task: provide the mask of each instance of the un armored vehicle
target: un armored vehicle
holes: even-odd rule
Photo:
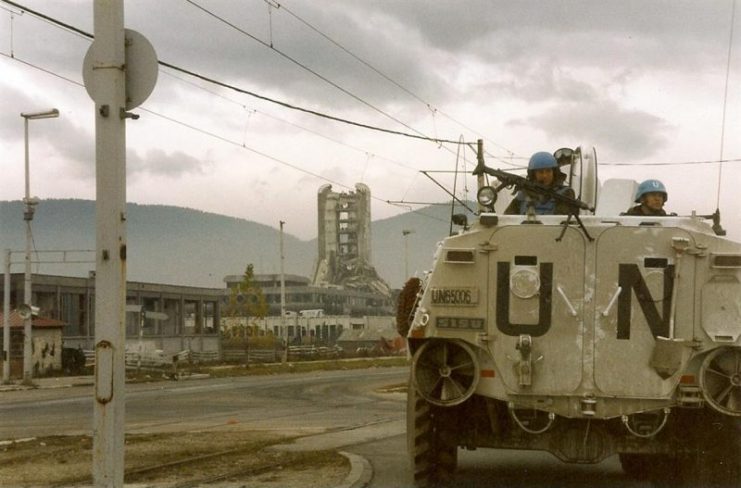
[[[632,205],[636,183],[630,180],[610,180],[598,185],[596,154],[592,148],[561,149],[554,155],[562,163],[577,197],[571,201],[572,215],[502,215],[494,212],[496,197],[501,191],[522,190],[536,198],[548,192],[519,176],[487,167],[478,144],[479,212],[472,223],[457,219],[463,230],[439,243],[432,269],[401,292],[399,317],[407,316],[407,336],[412,362],[408,397],[407,438],[416,487],[454,484],[458,449],[492,448],[548,451],[566,463],[596,463],[617,454],[627,475],[652,481],[656,486],[739,487],[741,466],[741,245],[724,237],[717,212],[712,215],[645,217],[620,215]]]

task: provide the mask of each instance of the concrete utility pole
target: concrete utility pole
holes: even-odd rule
[[[20,113],[24,120],[25,156],[25,176],[24,219],[26,223],[25,275],[24,280],[24,303],[31,312],[24,319],[24,345],[23,378],[24,382],[31,381],[33,371],[32,348],[32,325],[33,317],[31,281],[31,268],[32,234],[31,225],[38,199],[30,197],[30,174],[29,151],[29,120],[34,120],[59,117],[59,112],[56,108],[47,111],[31,113]]]
[[[280,295],[281,305],[281,311],[280,309],[281,317],[281,333],[286,333],[286,339],[287,337],[286,327],[285,306],[285,287],[284,264],[284,257],[283,230],[285,221],[279,221],[280,225],[280,261],[281,289]]]
[[[6,248],[5,253],[4,289],[3,324],[3,340],[4,347],[3,356],[4,360],[3,365],[3,383],[9,383],[10,375],[10,280],[11,251]]]
[[[96,366],[94,416],[93,482],[96,487],[123,487],[124,463],[125,301],[127,244],[126,237],[126,209],[125,108],[126,104],[125,81],[125,41],[123,0],[94,0],[94,29],[96,50],[93,62],[96,135],[96,233],[95,344]]]
[[[93,480],[96,487],[122,487],[124,470],[125,326],[126,264],[127,258],[126,221],[126,140],[125,123],[128,118],[135,120],[140,117],[127,111],[139,105],[151,94],[157,79],[157,61],[154,49],[144,36],[136,32],[124,29],[123,0],[94,0],[94,41],[87,52],[83,65],[83,77],[87,91],[95,103],[96,141],[96,258],[95,303],[95,375],[93,454]]]

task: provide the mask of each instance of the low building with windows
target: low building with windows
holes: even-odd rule
[[[142,312],[126,312],[126,338],[129,343],[140,338],[148,344],[162,350],[167,354],[174,354],[184,350],[220,353],[220,337],[219,330],[221,307],[225,293],[224,289],[205,288],[129,281],[127,285],[126,298],[127,309],[137,309]],[[95,329],[95,276],[93,272],[87,277],[73,277],[38,274],[32,274],[32,304],[39,308],[39,315],[63,322],[62,337],[64,347],[88,349],[94,349]],[[10,310],[23,303],[24,289],[24,273],[12,273],[10,281]],[[159,312],[166,315],[166,319],[146,318],[143,312]],[[4,287],[0,282],[0,291]]]
[[[285,288],[285,311],[298,314],[304,310],[323,310],[325,315],[342,315],[355,317],[370,316],[389,316],[395,314],[395,307],[393,301],[393,296],[356,289],[337,286],[315,286],[310,284],[310,279],[299,275],[284,274]],[[255,286],[260,287],[269,307],[268,316],[280,316],[281,308],[281,274],[255,274],[254,279]],[[228,290],[232,289],[244,280],[242,275],[229,275],[224,278]]]

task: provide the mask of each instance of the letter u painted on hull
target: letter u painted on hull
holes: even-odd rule
[[[538,324],[514,324],[510,322],[510,262],[497,262],[497,294],[496,323],[497,327],[502,333],[512,336],[518,336],[522,334],[527,334],[534,337],[541,336],[547,333],[551,326],[552,308],[553,263],[540,263],[540,270],[539,308]]]

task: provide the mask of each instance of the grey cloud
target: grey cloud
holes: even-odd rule
[[[716,32],[730,29],[731,2],[716,0],[700,3],[690,0],[655,0],[648,2],[641,0],[629,0],[618,2],[596,2],[592,0],[561,0],[557,2],[544,2],[540,0],[499,1],[483,0],[472,0],[465,2],[438,2],[399,0],[394,1],[380,0],[372,2],[356,0],[356,8],[365,10],[368,16],[380,11],[418,31],[428,43],[442,49],[460,53],[475,45],[483,53],[487,46],[480,41],[490,39],[526,45],[548,38],[569,37],[573,35],[592,34],[593,38],[608,36],[623,39],[638,37],[647,40],[693,39],[703,41],[716,38]],[[489,45],[489,50],[497,47]]]
[[[172,9],[158,4],[145,10],[129,9],[133,25],[141,25],[141,30],[146,29],[161,59],[253,90],[286,93],[294,103],[317,103],[331,107],[362,107],[361,103],[275,52],[186,3],[176,4]],[[445,87],[439,77],[419,66],[425,59],[420,45],[398,44],[367,25],[362,19],[354,18],[341,4],[298,4],[295,9],[298,14],[308,19],[357,54],[382,69],[384,73],[415,91],[442,93]],[[278,10],[272,14],[274,46],[315,72],[360,97],[379,104],[407,96],[376,74],[287,14]],[[227,3],[209,3],[208,8],[264,42],[270,42],[267,9],[255,9],[254,5]],[[167,25],[179,27],[152,30],[150,19],[158,17],[151,9],[160,9]]]
[[[145,173],[157,176],[181,177],[187,174],[203,174],[207,172],[210,166],[209,162],[202,161],[181,151],[177,151],[169,153],[159,149],[148,150],[143,156],[135,151],[127,151],[127,173],[131,176],[138,177]]]
[[[505,1],[473,0],[467,2],[407,0],[316,2],[294,1],[287,7],[434,106],[468,95],[454,92],[442,76],[458,69],[463,59],[478,59],[514,76],[523,69],[547,62],[573,69],[596,67],[616,69],[622,66],[684,70],[703,69],[711,63],[723,63],[730,10],[727,2],[715,0],[701,4],[693,1],[655,1],[595,2],[588,0],[545,2],[538,0]],[[126,3],[126,25],[141,32],[151,40],[161,59],[259,92],[278,93],[293,102],[334,109],[353,108],[372,115],[371,110],[262,45],[185,2],[155,2],[140,0]],[[374,105],[400,111],[409,106],[424,110],[420,102],[356,61],[280,8],[269,14],[266,3],[256,0],[251,2],[211,1],[203,5],[266,43],[272,41],[276,47]],[[48,26],[38,27],[39,20],[17,19],[17,50],[41,56],[53,63],[52,69],[77,77],[88,42]],[[91,31],[92,8],[85,2],[68,9],[49,2],[32,2],[34,7]],[[53,40],[32,37],[37,32]]]
[[[704,70],[724,63],[730,8],[727,1],[714,0],[700,4],[689,0],[598,2],[583,0],[545,2],[538,0],[505,1],[473,0],[467,2],[407,0],[349,0],[341,2],[315,2],[295,0],[289,8],[425,100],[437,106],[463,101],[474,102],[490,98],[489,89],[502,89],[529,102],[563,96],[568,102],[591,96],[590,87],[575,81],[554,80],[549,72],[556,66],[570,73],[595,67],[613,73],[618,87],[625,72],[641,73],[643,69]],[[376,124],[378,114],[251,39],[182,1],[178,2],[127,1],[126,25],[145,34],[153,43],[161,59],[255,91],[323,111],[354,110],[354,118]],[[264,1],[245,2],[213,1],[202,4],[252,34],[269,43],[272,20],[272,41],[276,47],[367,101],[406,120],[416,119],[425,108],[419,101],[363,66],[281,9],[273,9],[271,16]],[[36,54],[46,53],[52,68],[65,72],[77,70],[87,41],[32,44],[33,39],[24,39],[18,49],[36,49]],[[474,59],[501,73],[501,79],[478,87],[478,92],[458,93],[445,82],[466,61]],[[64,8],[48,2],[34,2],[37,8],[89,30],[92,8],[85,2],[73,8]],[[189,103],[183,91],[156,89],[155,93],[161,102]],[[538,86],[527,80],[542,76],[537,69],[546,67]],[[56,30],[48,26],[37,31]]]
[[[59,118],[39,121],[31,121],[29,125],[29,138],[34,144],[43,141],[53,146],[58,153],[72,165],[66,169],[83,178],[93,176],[94,156],[93,135],[79,126],[67,116],[63,108]],[[19,114],[23,112],[30,112],[49,109],[53,107],[52,103],[42,98],[30,96],[16,87],[3,85],[2,89],[4,102],[4,109],[0,118],[0,138],[12,141],[23,141],[24,135],[23,120]]]
[[[527,126],[544,132],[550,137],[564,139],[564,145],[592,144],[617,157],[630,159],[650,156],[667,144],[667,137],[672,128],[666,121],[645,111],[624,108],[615,100],[608,95],[610,86],[595,86],[575,78],[569,73],[564,73],[552,67],[538,66],[521,78],[489,88],[511,96],[539,104],[534,106],[546,107],[538,114],[525,118],[511,120],[509,124],[513,126]],[[620,89],[630,76],[628,72],[622,72],[605,82]]]
[[[60,118],[46,121],[32,121],[29,130],[30,137],[36,143],[43,141],[51,145],[63,160],[67,162],[67,167],[62,170],[73,176],[87,181],[95,177],[95,135],[77,124],[62,111]],[[205,173],[210,165],[180,151],[169,153],[159,150],[152,150],[143,155],[130,149],[127,153],[127,165],[129,174],[133,176],[143,173],[171,176],[178,176],[195,173],[200,174]],[[0,118],[0,138],[10,141],[22,141],[24,136],[22,119],[19,113],[52,108],[48,101],[33,98],[13,86],[2,86],[4,105],[4,109]]]
[[[18,140],[23,138],[23,123],[20,114],[24,112],[39,110],[43,110],[50,108],[45,101],[33,99],[29,95],[13,86],[2,84],[0,88],[3,94],[3,109],[0,115],[0,138],[8,140]]]
[[[511,125],[526,125],[543,131],[551,137],[564,140],[564,145],[592,144],[615,157],[628,159],[649,157],[657,153],[668,141],[667,137],[671,127],[666,121],[647,112],[623,109],[613,102],[608,100],[587,103],[571,102],[554,104],[538,115],[524,119],[510,121]]]

